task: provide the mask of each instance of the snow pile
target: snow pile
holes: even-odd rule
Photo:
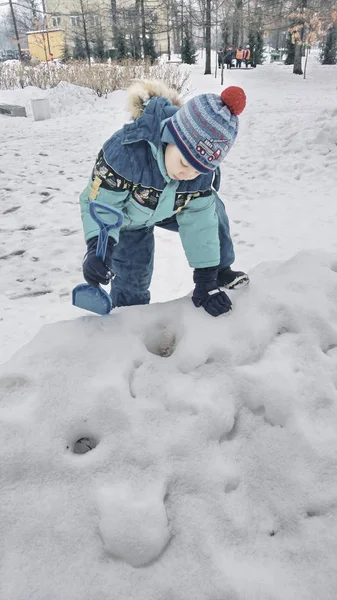
[[[52,116],[65,116],[80,112],[85,113],[92,112],[98,99],[91,89],[74,85],[66,82],[61,82],[53,88],[44,90],[33,86],[28,86],[22,89],[8,90],[0,90],[0,102],[25,106],[28,118],[32,118],[31,100],[47,98],[50,104],[50,108]]]
[[[326,113],[326,112],[322,115],[317,118],[321,129],[313,142],[322,146],[321,152],[325,155],[333,153],[337,156],[337,109],[335,108]]]
[[[52,114],[62,116],[79,112],[84,113],[92,112],[95,108],[95,104],[97,101],[97,97],[92,89],[75,85],[65,82],[60,82],[56,87],[47,90],[47,96],[49,100]]]
[[[30,103],[31,99],[41,98],[45,98],[47,94],[47,90],[43,90],[37,87],[32,86],[28,86],[21,89],[18,88],[10,90],[6,90],[0,89],[0,103],[15,104],[21,105],[26,107],[26,110],[30,110]]]
[[[234,305],[232,314],[216,319],[193,307],[189,298],[159,305],[118,309],[107,318],[85,317],[43,328],[37,337],[0,368],[0,451],[2,458],[2,480],[0,488],[1,558],[0,597],[8,600],[82,598],[145,600],[334,600],[337,588],[335,561],[337,549],[336,501],[337,485],[337,254],[301,253],[286,262],[260,264],[253,272],[253,284],[231,295]],[[85,454],[73,454],[74,444],[82,436],[92,440],[94,448]]]

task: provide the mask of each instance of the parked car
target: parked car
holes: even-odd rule
[[[0,61],[2,62],[10,60],[17,60],[19,59],[19,55],[18,51],[11,50],[7,50],[5,51],[1,51],[0,54]]]
[[[14,60],[19,60],[19,55],[18,51],[9,50],[0,52],[0,62],[2,62]],[[28,50],[22,50],[21,54],[22,58],[22,61],[26,63],[30,62],[31,58],[31,56]]]

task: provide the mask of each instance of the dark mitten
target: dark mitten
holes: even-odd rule
[[[224,291],[219,290],[217,282],[218,267],[211,267],[209,268],[195,269],[193,278],[196,285],[192,296],[192,300],[195,306],[198,307],[202,306],[209,314],[215,317],[225,313],[231,310],[232,305],[231,301]]]
[[[110,237],[108,239],[106,253],[104,261],[96,256],[98,237],[94,237],[87,241],[87,251],[84,257],[83,264],[83,275],[88,284],[94,287],[98,287],[99,284],[107,285],[112,277],[112,254],[115,243],[114,239]]]

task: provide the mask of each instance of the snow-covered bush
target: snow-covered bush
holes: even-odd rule
[[[99,97],[118,89],[124,89],[134,78],[150,78],[164,80],[166,84],[181,92],[189,80],[189,71],[186,66],[162,63],[157,65],[151,66],[150,62],[126,60],[122,63],[96,63],[90,65],[85,62],[78,61],[68,64],[56,63],[41,63],[36,66],[23,65],[16,61],[0,64],[0,89],[14,89],[18,87],[34,86],[44,89],[55,87],[62,81],[76,85],[91,88]]]

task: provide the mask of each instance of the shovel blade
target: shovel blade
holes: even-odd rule
[[[73,289],[72,296],[72,304],[75,306],[94,313],[101,315],[109,314],[112,309],[112,301],[110,295],[100,287],[96,288],[86,284],[79,284]]]

